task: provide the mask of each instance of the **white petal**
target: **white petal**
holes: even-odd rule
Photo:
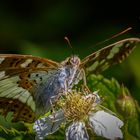
[[[62,122],[64,122],[64,114],[62,110],[59,110],[59,111],[52,115],[50,115],[47,117],[42,118],[35,121],[33,128],[36,132],[37,133],[36,140],[43,140],[45,136],[46,136],[55,132],[58,130]]]
[[[107,138],[111,140],[115,140],[117,138],[121,138],[122,140],[123,136],[123,135],[120,129],[123,125],[123,122],[118,118],[117,117],[110,114],[106,112],[102,111],[99,111],[95,113],[90,115],[89,118],[90,122],[90,126],[93,128],[95,133],[99,136],[101,136]]]
[[[73,122],[66,130],[66,140],[89,140],[89,137],[86,130],[85,125],[84,123],[80,122]]]

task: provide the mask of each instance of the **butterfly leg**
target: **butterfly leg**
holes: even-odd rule
[[[86,95],[90,94],[91,92],[89,88],[87,86],[83,85],[82,86],[82,90],[85,94]]]
[[[54,106],[51,100],[50,99],[51,111],[50,109],[51,113],[52,113],[56,112],[54,110]]]
[[[54,113],[55,111],[54,107],[55,109],[55,102],[57,102],[58,98],[58,96],[56,99],[56,96],[52,96],[49,102],[50,102],[51,108],[51,112]]]
[[[65,96],[66,95],[68,91],[67,92],[67,87],[64,91],[59,93],[58,96],[52,96],[50,100],[50,104],[52,109],[52,113],[56,112],[55,111],[55,106],[57,103],[57,102],[60,98],[61,97],[64,95]],[[66,86],[65,85],[65,87],[66,87]]]
[[[82,91],[86,94],[84,95],[88,95],[92,93],[92,95],[94,95],[95,99],[95,103],[99,104],[100,102],[101,104],[101,99],[99,95],[98,96],[98,91],[94,91],[93,93],[91,92],[87,86],[83,85],[82,86]]]
[[[83,90],[86,95],[87,95],[91,93],[91,92],[87,85],[85,72],[84,69],[82,69],[80,74],[82,75],[83,82],[84,84],[82,86],[82,92]],[[101,100],[98,94],[98,91],[93,92],[93,95],[95,95],[95,102],[98,103],[101,101]]]
[[[90,92],[91,94],[91,92],[87,85],[86,77],[84,69],[81,69],[79,76],[80,74],[81,76],[83,81],[83,85],[84,84],[82,88],[84,88],[82,89],[87,91],[85,92],[89,94]]]
[[[87,86],[86,77],[84,69],[81,69],[81,70],[78,75],[77,77],[80,79],[82,79],[85,86]]]

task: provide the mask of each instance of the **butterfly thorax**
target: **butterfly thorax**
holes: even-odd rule
[[[73,56],[66,58],[66,60],[62,62],[61,63],[62,67],[65,68],[65,71],[67,75],[67,82],[68,88],[72,88],[72,86],[75,82],[75,80],[77,76],[77,75],[80,71],[80,68],[79,68],[81,61],[79,57],[75,55],[71,55]]]

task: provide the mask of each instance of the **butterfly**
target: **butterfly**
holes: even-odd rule
[[[140,41],[140,38],[128,38],[115,43],[101,49],[95,52],[81,60],[78,56],[74,55],[65,59],[65,60],[59,63],[45,58],[36,57],[31,55],[7,54],[1,54],[0,57],[0,114],[6,116],[9,111],[14,113],[13,117],[13,121],[24,121],[30,123],[32,122],[41,115],[49,111],[52,105],[59,97],[63,93],[73,88],[73,86],[81,80],[83,80],[86,85],[86,77],[92,73],[96,74],[100,73],[106,69],[110,66],[114,64],[122,62],[132,51]]]

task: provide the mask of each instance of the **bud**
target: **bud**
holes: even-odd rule
[[[136,107],[134,99],[133,99],[128,90],[128,89],[123,86],[122,85],[121,93],[117,100],[116,104],[117,106],[118,111],[125,117],[132,117],[136,116]]]

